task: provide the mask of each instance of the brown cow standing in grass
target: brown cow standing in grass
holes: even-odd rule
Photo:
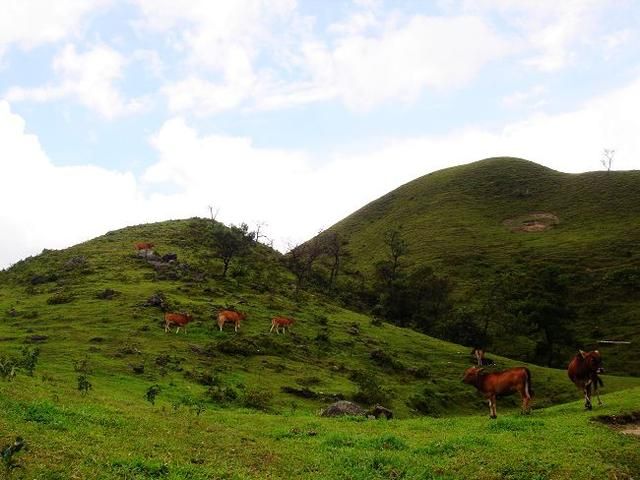
[[[488,400],[490,411],[490,416],[493,420],[497,417],[496,408],[496,397],[509,395],[518,392],[522,399],[522,411],[526,413],[529,409],[529,403],[533,395],[533,391],[531,385],[531,374],[528,368],[524,367],[517,367],[498,372],[485,372],[483,368],[471,367],[466,370],[462,382],[475,386]]]
[[[192,321],[192,315],[188,314],[178,313],[172,313],[168,312],[164,314],[165,328],[165,333],[169,332],[171,327],[175,325],[177,327],[176,334],[182,326],[186,335],[186,331],[187,333],[186,325]]]
[[[598,374],[604,373],[603,363],[600,352],[598,350],[587,352],[580,350],[574,357],[569,364],[568,369],[568,375],[571,380],[578,388],[583,390],[585,401],[585,409],[592,410],[591,397],[591,390],[593,385],[593,390],[597,397],[599,405],[603,405],[599,395],[598,387],[604,385]]]
[[[144,250],[150,250],[154,247],[154,243],[148,242],[139,242],[135,244],[135,247],[137,251]]]
[[[291,318],[277,316],[272,319],[272,324],[271,328],[269,332],[271,333],[275,327],[276,333],[279,334],[279,329],[282,328],[284,334],[286,333],[286,329],[291,327],[290,326],[295,323],[295,320]]]
[[[242,320],[246,319],[246,314],[230,310],[223,310],[218,313],[217,321],[220,331],[222,331],[224,324],[228,322],[233,323],[235,327],[234,330],[236,333]]]

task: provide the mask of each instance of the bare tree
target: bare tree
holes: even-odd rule
[[[264,232],[265,227],[269,226],[268,225],[265,221],[256,221],[256,226],[254,232],[254,236],[256,243],[260,243],[261,239],[263,239],[266,241],[264,243],[267,245],[272,242],[267,236]]]
[[[216,220],[217,216],[219,212],[219,208],[216,209],[214,215],[214,207],[211,205],[208,206],[210,213],[211,219],[214,223]]]
[[[601,163],[603,167],[607,169],[607,172],[610,172],[615,155],[615,150],[613,149],[604,149],[603,151],[603,155],[601,159]]]

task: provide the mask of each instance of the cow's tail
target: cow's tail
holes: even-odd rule
[[[604,385],[603,381],[602,380],[599,376],[596,376],[596,380],[595,384],[596,388],[599,387],[603,387]]]
[[[525,367],[524,370],[526,375],[525,384],[525,392],[529,398],[532,398],[534,394],[532,387],[531,377],[531,373],[529,369]]]

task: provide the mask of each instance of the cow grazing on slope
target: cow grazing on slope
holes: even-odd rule
[[[139,242],[135,244],[135,247],[137,251],[144,250],[149,250],[153,249],[154,245],[154,243],[148,242]]]
[[[169,331],[174,324],[177,328],[175,333],[177,334],[180,328],[183,327],[186,334],[186,325],[192,321],[192,315],[188,314],[178,313],[172,313],[168,312],[164,314],[165,328],[165,333]]]
[[[466,370],[462,381],[477,388],[488,401],[490,410],[490,417],[494,419],[497,417],[496,408],[496,397],[509,395],[518,392],[522,399],[522,408],[523,412],[529,411],[529,403],[533,395],[531,383],[531,374],[528,368],[522,367],[517,367],[498,372],[486,372],[483,368],[471,367]]]
[[[272,324],[271,328],[269,332],[271,333],[275,327],[276,333],[279,334],[279,329],[282,328],[284,334],[287,328],[290,328],[291,325],[295,323],[295,320],[291,318],[277,316],[272,319]]]
[[[603,363],[600,352],[598,350],[587,352],[580,350],[573,358],[569,364],[568,369],[568,375],[571,380],[578,388],[583,390],[585,401],[585,409],[592,410],[591,397],[592,386],[597,397],[599,405],[603,405],[599,395],[598,387],[604,385],[598,374],[604,373]]]
[[[225,323],[229,322],[234,324],[234,331],[237,332],[240,324],[242,320],[246,319],[246,314],[240,312],[229,310],[223,310],[218,313],[217,323],[221,332]]]

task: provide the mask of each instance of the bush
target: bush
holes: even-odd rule
[[[74,298],[71,294],[64,292],[57,292],[52,296],[47,299],[46,303],[50,305],[55,305],[71,303]]]
[[[33,374],[37,364],[40,351],[38,348],[31,348],[24,346],[21,351],[21,358],[19,364],[20,368],[24,369],[29,376],[33,376]]]
[[[209,400],[214,403],[224,404],[229,403],[235,401],[238,397],[238,393],[234,388],[227,386],[212,386],[207,390],[206,395]]]
[[[353,397],[354,401],[367,405],[379,404],[384,405],[390,403],[391,397],[390,392],[382,386],[374,375],[366,372],[357,371],[352,374],[350,378],[357,385],[358,389],[356,393]]]
[[[161,391],[161,387],[157,384],[150,386],[147,390],[145,394],[145,399],[150,403],[155,406],[155,400],[157,396]]]
[[[449,399],[446,395],[432,390],[428,387],[425,387],[421,393],[411,396],[405,403],[413,410],[424,415],[429,415],[436,416],[443,411]]]
[[[273,394],[268,391],[255,388],[251,388],[246,390],[243,396],[242,402],[245,407],[266,411],[270,406],[272,400]]]

